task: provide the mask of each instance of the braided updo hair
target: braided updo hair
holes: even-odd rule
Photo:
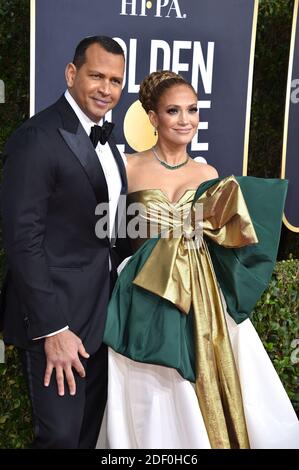
[[[164,92],[174,86],[179,85],[186,85],[193,91],[196,97],[196,93],[192,85],[189,83],[180,75],[168,70],[160,71],[153,72],[149,75],[141,82],[140,86],[139,95],[139,99],[147,114],[150,110],[157,111],[157,106],[160,98]]]

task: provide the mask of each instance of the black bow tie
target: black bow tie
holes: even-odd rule
[[[91,129],[90,137],[95,149],[99,141],[103,146],[107,141],[112,131],[115,123],[111,123],[107,121],[105,121],[103,125],[104,126],[94,125]]]

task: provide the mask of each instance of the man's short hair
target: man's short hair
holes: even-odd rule
[[[76,67],[78,69],[84,64],[86,59],[85,54],[86,50],[93,44],[97,44],[103,48],[107,52],[117,55],[122,55],[124,58],[124,52],[120,45],[115,40],[110,37],[106,36],[91,36],[87,37],[80,41],[76,48],[73,60],[73,63]]]

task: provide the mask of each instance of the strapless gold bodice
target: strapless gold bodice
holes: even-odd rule
[[[191,203],[196,191],[195,189],[189,189],[185,190],[181,197],[177,201],[171,202],[168,197],[161,189],[143,189],[141,190],[135,191],[128,194],[127,197],[130,202],[141,202],[146,205],[151,202],[156,202],[160,204],[165,204],[170,206],[168,207],[173,207],[177,206],[182,205],[191,201]]]
[[[165,237],[172,237],[180,233],[180,228],[189,216],[196,189],[187,189],[176,202],[170,201],[167,195],[161,189],[144,189],[129,193],[127,197],[128,232],[134,252],[148,239],[161,235]],[[138,226],[138,233],[133,226]]]

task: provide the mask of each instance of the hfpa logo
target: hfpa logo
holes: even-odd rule
[[[188,16],[180,10],[179,0],[157,0],[153,1],[141,0],[121,0],[121,11],[120,15],[137,16],[148,16],[148,14],[153,12],[155,17],[163,17],[167,18],[172,16],[180,19],[184,19]]]

